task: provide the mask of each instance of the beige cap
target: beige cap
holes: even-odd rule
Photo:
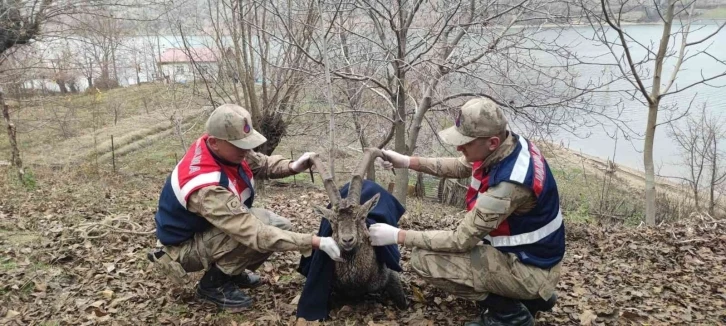
[[[487,98],[477,98],[467,101],[461,108],[458,114],[455,125],[439,132],[439,137],[446,143],[456,146],[463,145],[472,141],[477,138],[497,136],[506,130],[507,122],[502,110],[496,103]]]
[[[208,134],[216,138],[228,141],[235,146],[242,149],[253,149],[267,141],[263,135],[253,129],[251,116],[248,111],[240,106],[233,104],[223,104],[215,109],[211,114],[208,119],[205,127]]]

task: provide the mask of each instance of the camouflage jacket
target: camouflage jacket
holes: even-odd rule
[[[249,209],[241,203],[238,197],[226,188],[219,186],[209,186],[201,188],[190,195],[188,200],[187,209],[191,212],[203,217],[215,227],[220,229],[241,244],[261,252],[289,251],[298,250],[306,257],[312,253],[312,234],[305,234],[287,231],[267,225],[250,213]],[[294,174],[289,168],[290,160],[286,159],[279,155],[268,156],[250,151],[246,159],[255,178],[262,179],[269,179],[282,178]]]
[[[520,214],[528,211],[536,206],[536,198],[532,190],[522,185],[506,182],[502,182],[478,196],[476,204],[473,209],[466,213],[464,217],[455,230],[443,231],[406,231],[404,245],[437,251],[460,252],[468,251],[472,248],[511,214],[515,213]],[[472,165],[462,156],[458,158],[418,158],[419,163],[415,170],[436,176],[450,178],[464,178],[472,175]],[[484,161],[482,168],[486,168],[499,162],[513,152],[516,146],[514,138],[510,134],[499,147]]]

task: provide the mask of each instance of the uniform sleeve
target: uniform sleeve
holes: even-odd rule
[[[298,250],[306,257],[312,253],[312,234],[304,234],[287,231],[265,224],[251,213],[239,200],[233,193],[220,186],[211,186],[202,188],[192,193],[189,198],[187,207],[191,212],[204,217],[215,227],[220,229],[241,244],[261,252],[293,251]]]
[[[419,157],[418,160],[419,166],[416,170],[435,176],[447,178],[465,178],[471,176],[472,168],[471,164],[466,161],[463,156],[458,158],[431,158]]]
[[[287,159],[280,155],[275,155],[269,156],[252,151],[250,151],[246,157],[247,162],[255,178],[260,179],[272,179],[283,178],[295,174],[289,167],[291,160]]]
[[[437,251],[454,252],[465,252],[471,250],[486,235],[498,227],[500,223],[513,213],[523,213],[532,209],[536,204],[536,198],[533,192],[525,186],[506,182],[502,182],[479,196],[474,208],[466,214],[455,230],[451,231],[406,231],[406,235],[404,245]]]

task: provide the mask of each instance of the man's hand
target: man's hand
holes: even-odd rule
[[[346,261],[340,256],[340,250],[336,242],[330,237],[320,237],[318,248],[326,253],[332,260],[342,262]]]
[[[410,157],[390,150],[382,150],[383,156],[384,161],[389,162],[391,166],[388,166],[384,163],[384,167],[389,168],[392,166],[394,168],[408,168],[410,164]]]
[[[297,173],[299,173],[311,167],[312,166],[312,162],[310,160],[310,156],[316,153],[312,152],[305,152],[305,153],[301,155],[298,159],[293,162],[291,162],[289,166],[291,170]]]
[[[383,246],[396,244],[398,243],[399,233],[400,229],[384,223],[376,223],[369,226],[369,231],[371,242],[373,246]]]

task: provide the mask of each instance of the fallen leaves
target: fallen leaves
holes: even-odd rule
[[[271,281],[260,288],[246,292],[256,300],[254,309],[244,314],[227,314],[194,299],[194,286],[201,273],[191,273],[189,285],[176,287],[155,274],[144,254],[156,242],[152,235],[111,234],[103,238],[89,240],[69,237],[68,229],[82,222],[102,221],[109,214],[127,214],[145,228],[152,228],[155,201],[158,195],[158,185],[145,182],[133,184],[119,181],[103,191],[86,191],[72,185],[46,185],[33,193],[0,198],[0,255],[0,325],[9,320],[18,324],[36,324],[41,320],[76,326],[112,322],[120,324],[218,325],[318,325],[322,323],[295,320],[295,312],[305,280],[296,271],[300,253],[276,253],[257,271]],[[655,228],[631,228],[568,224],[568,247],[557,292],[560,298],[553,311],[539,314],[538,325],[726,324],[726,223],[685,221]],[[475,318],[477,311],[473,302],[456,298],[422,281],[409,267],[410,249],[402,246],[403,283],[411,303],[409,309],[400,312],[382,298],[366,298],[363,302],[347,305],[333,312],[327,325],[456,325]],[[301,187],[270,187],[255,203],[290,219],[297,232],[316,232],[319,223],[308,206],[326,203],[321,190]],[[410,210],[401,222],[401,227],[416,229],[453,229],[461,215],[458,209],[411,199]],[[36,235],[32,241],[18,242],[30,234]]]

